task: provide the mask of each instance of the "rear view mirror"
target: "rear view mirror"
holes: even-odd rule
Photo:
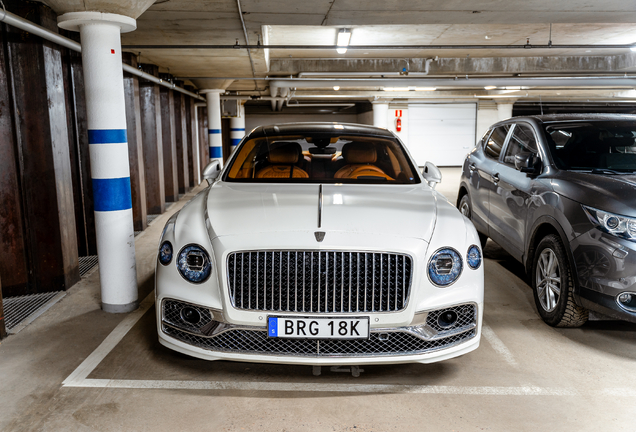
[[[427,182],[430,187],[434,189],[437,183],[440,183],[442,180],[442,176],[441,172],[436,165],[431,162],[426,162],[425,166],[423,167],[422,172],[424,178]]]
[[[204,180],[207,180],[208,184],[210,185],[216,180],[219,175],[221,171],[220,161],[216,160],[209,163],[205,168],[202,175]]]
[[[516,155],[515,156],[515,168],[521,172],[526,173],[534,174],[538,174],[539,172],[540,159],[536,155],[532,153],[521,153]]]

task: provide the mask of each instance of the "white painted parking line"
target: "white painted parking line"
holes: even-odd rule
[[[154,303],[154,299],[155,295],[153,290],[141,303],[139,309],[131,313],[123,319],[99,346],[96,350],[91,353],[74,371],[63,382],[63,386],[76,386],[86,379],[90,374],[101,362],[116,346]]]
[[[484,322],[482,325],[482,334],[496,352],[501,355],[506,362],[511,366],[518,367],[518,364],[513,355],[510,351],[501,340],[488,325]]]
[[[439,386],[388,384],[370,384],[298,383],[271,382],[201,381],[151,380],[119,380],[97,379],[87,379],[67,386],[68,387],[140,389],[212,390],[262,391],[273,392],[325,392],[348,393],[396,393],[460,395],[491,395],[495,396],[504,395],[533,396],[579,396],[579,392],[571,388],[548,388],[528,386],[509,387],[499,386],[482,386],[478,387],[464,386]]]

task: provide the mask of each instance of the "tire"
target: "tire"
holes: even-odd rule
[[[549,325],[555,327],[578,327],[582,325],[588,320],[589,314],[588,310],[575,304],[573,297],[573,278],[572,273],[563,243],[558,235],[550,234],[543,238],[537,246],[533,262],[531,278],[535,303],[540,316]]]
[[[461,199],[458,208],[461,213],[468,218],[472,220],[472,208],[469,196],[468,194],[464,194]],[[485,247],[486,243],[489,237],[478,231],[482,252]]]

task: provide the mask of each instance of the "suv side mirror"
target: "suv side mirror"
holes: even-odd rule
[[[436,184],[442,182],[442,173],[436,165],[431,162],[426,162],[426,163],[422,170],[422,174],[424,178],[427,182],[430,187],[434,189],[436,186]]]
[[[220,161],[216,160],[209,163],[205,168],[202,174],[203,179],[207,181],[210,186],[216,179],[219,175],[221,171]]]
[[[523,173],[538,174],[539,172],[540,159],[536,155],[532,153],[521,153],[516,155],[515,156],[515,168]]]

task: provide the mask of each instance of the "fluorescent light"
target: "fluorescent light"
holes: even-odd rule
[[[484,89],[487,90],[493,90],[497,88],[497,86],[491,85],[487,86],[485,86]]]
[[[338,32],[337,37],[337,46],[341,47],[345,47],[343,48],[337,48],[337,53],[342,54],[346,53],[347,49],[346,47],[350,44],[349,43],[351,36],[351,32],[346,29],[342,29]]]
[[[634,52],[635,50],[636,52],[636,46],[634,46],[629,49]]]
[[[338,91],[340,88],[340,86],[333,86],[333,90]]]

